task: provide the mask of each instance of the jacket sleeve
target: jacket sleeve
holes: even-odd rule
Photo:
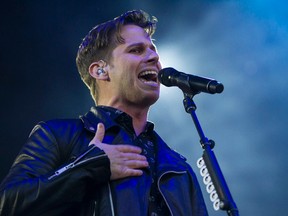
[[[62,131],[69,131],[58,139],[46,123],[39,123],[34,129],[17,157],[8,174],[0,186],[0,215],[39,215],[49,209],[57,208],[62,205],[81,202],[91,199],[92,193],[94,194],[98,186],[110,180],[110,163],[106,154],[100,149],[93,147],[85,147],[86,149],[74,159],[69,158],[76,147],[75,143],[79,142],[79,132],[70,128],[66,128]],[[63,152],[63,143],[66,142],[66,150]],[[58,143],[60,139],[62,144]],[[66,140],[62,140],[64,136]]]

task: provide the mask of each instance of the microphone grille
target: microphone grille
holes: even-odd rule
[[[175,85],[173,84],[173,80],[172,76],[176,74],[177,72],[178,71],[171,67],[167,67],[169,68],[164,68],[160,70],[158,74],[158,78],[159,82],[168,87],[171,86]]]

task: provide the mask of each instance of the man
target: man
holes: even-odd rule
[[[76,61],[81,77],[90,90],[92,96],[97,106],[92,108],[88,113],[78,119],[62,120],[53,120],[39,123],[32,131],[27,142],[16,159],[9,173],[0,186],[1,194],[0,209],[1,215],[119,215],[123,216],[132,215],[207,215],[206,209],[197,179],[190,166],[186,163],[184,158],[169,148],[153,129],[154,125],[146,120],[150,106],[156,102],[159,96],[160,84],[156,76],[161,68],[156,48],[151,39],[156,27],[156,18],[151,18],[144,11],[130,11],[120,16],[93,28],[83,40],[79,48]]]

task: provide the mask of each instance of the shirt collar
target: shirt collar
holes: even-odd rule
[[[90,109],[90,111],[83,116],[80,116],[80,119],[84,122],[85,128],[91,131],[95,132],[97,127],[97,124],[100,122],[104,123],[106,129],[110,128],[114,126],[117,126],[117,124],[123,125],[123,124],[132,126],[132,117],[127,114],[124,112],[115,108],[106,106],[95,106]],[[154,130],[154,126],[153,122],[147,121],[146,126],[144,132],[150,133]]]
[[[119,124],[123,126],[128,126],[132,128],[133,128],[132,123],[132,117],[126,113],[118,109],[112,107],[104,106],[98,106],[97,108],[104,110],[106,113],[108,115]],[[154,127],[154,125],[152,122],[148,121],[147,121],[144,132],[145,132],[149,133],[153,131]]]

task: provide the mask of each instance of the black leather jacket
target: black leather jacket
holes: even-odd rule
[[[97,123],[103,122],[106,129],[104,142],[114,144],[123,143],[132,144],[128,134],[120,127],[102,110],[98,108],[93,108],[87,114],[79,119],[65,120],[55,120],[39,123],[32,131],[27,142],[17,157],[9,173],[0,186],[0,215],[80,215],[92,215],[147,216],[149,190],[151,183],[151,176],[147,170],[142,176],[125,178],[120,180],[110,181],[110,163],[106,154],[97,147],[88,147],[89,142],[94,136]],[[200,188],[195,175],[191,168],[179,154],[171,150],[155,132],[159,150],[158,182],[158,187],[172,215],[202,215],[208,215]]]

